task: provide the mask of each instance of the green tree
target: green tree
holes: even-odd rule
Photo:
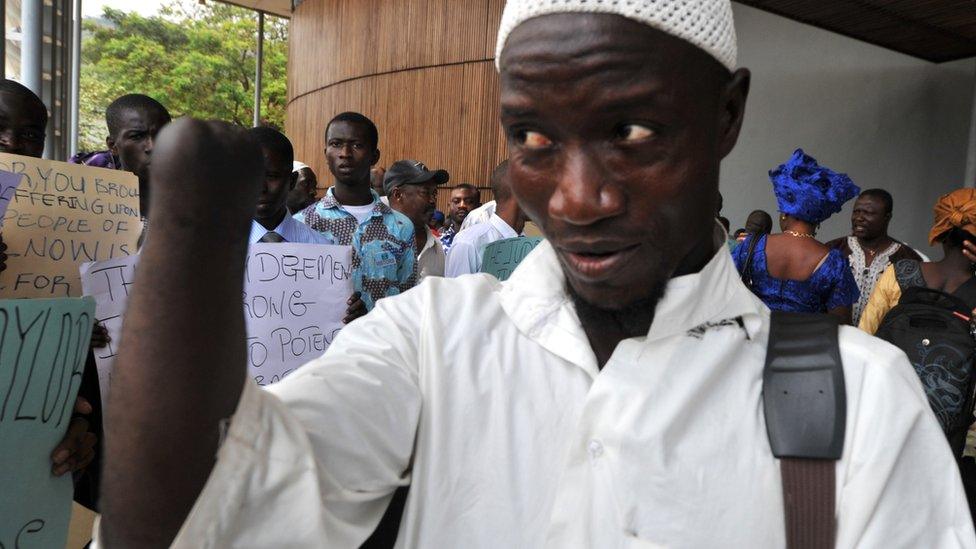
[[[184,115],[225,120],[244,126],[252,124],[257,31],[256,12],[235,6],[213,2],[201,5],[195,0],[170,0],[157,16],[147,17],[106,7],[101,19],[84,21],[80,91],[80,151],[103,150],[106,131],[104,120],[104,109],[117,97],[127,93],[144,93],[162,102],[175,117]],[[262,107],[262,122],[283,128],[286,102],[287,20],[267,15],[265,25]]]

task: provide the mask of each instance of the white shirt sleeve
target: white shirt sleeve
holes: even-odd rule
[[[450,278],[457,277],[466,274],[475,273],[479,272],[481,259],[478,255],[478,249],[475,243],[464,240],[460,241],[455,240],[447,256],[447,261],[445,269],[445,277]]]
[[[172,547],[357,547],[373,532],[397,487],[409,484],[409,468],[421,405],[416,358],[419,324],[399,325],[381,300],[374,311],[343,329],[326,355],[264,391],[248,380],[210,478]]]

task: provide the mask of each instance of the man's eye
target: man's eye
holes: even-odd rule
[[[633,124],[628,124],[620,127],[618,131],[618,137],[625,141],[640,141],[654,136],[655,132],[651,129],[641,125]]]
[[[530,130],[522,130],[516,133],[516,138],[519,143],[524,146],[531,149],[539,149],[548,147],[552,145],[551,139],[538,132]]]

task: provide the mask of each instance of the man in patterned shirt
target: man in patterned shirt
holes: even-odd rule
[[[851,220],[852,232],[850,236],[838,238],[827,243],[829,247],[839,249],[847,257],[860,292],[860,298],[852,306],[852,322],[854,326],[858,325],[863,311],[877,283],[886,267],[903,259],[913,259],[917,261],[923,260],[912,248],[896,240],[887,233],[893,211],[893,199],[890,193],[882,189],[869,189],[862,192],[854,203]]]
[[[379,161],[378,132],[374,123],[363,114],[348,112],[338,115],[327,125],[325,153],[329,169],[334,178],[334,183],[321,200],[295,215],[296,219],[324,234],[334,245],[352,245],[352,273],[355,292],[351,298],[344,322],[350,322],[369,311],[380,298],[398,294],[414,286],[416,282],[413,223],[404,215],[394,211],[381,201],[370,185],[370,168]]]

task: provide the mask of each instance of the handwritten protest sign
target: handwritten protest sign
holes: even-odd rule
[[[50,454],[64,436],[69,423],[81,379],[91,334],[94,305],[91,299],[34,299],[30,300],[0,300],[0,488],[0,547],[37,548],[64,547],[70,518],[73,487],[71,475],[56,477],[52,475]]]
[[[265,385],[276,382],[298,367],[322,354],[341,328],[347,300],[353,292],[351,277],[351,247],[279,243],[252,245],[247,256],[243,302],[247,333],[247,349],[250,373],[258,384]],[[112,366],[120,339],[122,320],[134,279],[138,256],[82,265],[81,272],[84,293],[93,297],[96,303],[96,318],[107,328],[111,341],[106,348],[94,350],[98,367],[102,397],[105,401],[110,390]]]
[[[516,237],[493,242],[486,247],[483,257],[481,272],[490,274],[502,281],[507,280],[518,265],[543,239],[539,237]]]
[[[8,247],[7,269],[0,276],[0,297],[76,297],[82,294],[78,268],[84,262],[106,260],[136,253],[136,245],[142,229],[138,205],[138,180],[131,173],[0,153],[0,170],[21,174],[24,179],[13,192],[11,201],[3,217],[3,239]]]
[[[82,264],[80,269],[81,281],[84,295],[93,297],[96,305],[95,316],[99,323],[108,331],[109,343],[103,348],[93,349],[97,365],[101,399],[107,403],[111,382],[112,365],[121,336],[122,321],[128,298],[135,276],[135,269],[139,255],[133,255],[109,260]]]
[[[19,185],[24,175],[0,170],[0,221],[7,209],[11,200],[13,199],[13,193]]]
[[[251,246],[246,264],[244,306],[248,338],[249,371],[259,385],[274,383],[305,363],[323,354],[341,328],[347,301],[354,291],[351,278],[351,248],[347,246],[333,246],[302,244],[257,244]]]

